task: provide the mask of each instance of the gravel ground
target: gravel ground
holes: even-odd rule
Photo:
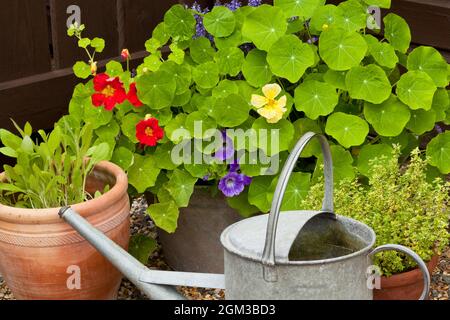
[[[432,276],[432,287],[430,291],[430,299],[435,300],[448,300],[450,295],[450,248],[448,248],[441,257],[439,263]],[[132,228],[131,230],[132,234],[143,234],[156,239],[157,234],[153,223],[145,213],[146,203],[144,199],[137,199],[133,204],[131,216]],[[189,299],[196,300],[219,300],[224,299],[224,291],[216,289],[205,289],[180,287],[178,290]],[[120,288],[118,298],[120,300],[140,300],[147,299],[129,281],[124,280]],[[160,246],[150,258],[147,267],[154,268],[165,270],[171,270],[165,263]],[[0,300],[14,300],[14,297],[0,276]]]

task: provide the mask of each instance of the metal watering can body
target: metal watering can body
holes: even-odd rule
[[[214,288],[226,288],[226,299],[249,300],[302,299],[307,300],[372,299],[371,278],[371,257],[378,252],[388,250],[396,250],[411,256],[418,264],[424,276],[424,288],[421,299],[426,299],[431,279],[426,266],[419,256],[409,249],[399,245],[387,245],[372,249],[376,239],[374,231],[369,227],[355,220],[334,214],[333,201],[333,168],[329,144],[324,136],[313,133],[307,133],[298,142],[292,151],[281,173],[275,192],[270,214],[253,217],[236,223],[226,229],[220,237],[225,253],[225,275],[149,270],[90,224],[70,208],[62,208],[59,215],[64,219],[87,240],[145,294],[154,299],[183,299],[173,286],[188,286]],[[325,192],[322,211],[292,211],[280,213],[281,205],[291,174],[302,151],[313,138],[318,138],[321,144],[324,160]]]

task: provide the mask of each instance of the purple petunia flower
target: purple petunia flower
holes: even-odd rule
[[[224,5],[226,6],[226,7],[232,11],[234,11],[241,7],[242,7],[242,3],[238,0],[232,0],[232,1]]]
[[[256,7],[261,5],[262,4],[262,0],[249,0],[248,3],[249,6]]]
[[[204,37],[208,37],[208,33],[205,28],[203,22],[203,17],[197,14],[194,15],[194,16],[196,20],[196,33],[193,38]],[[205,14],[205,13],[209,12],[209,8],[203,9],[202,9],[200,5],[196,2],[195,1],[191,7],[191,9],[195,10],[196,12]]]
[[[217,150],[217,151],[214,156],[217,159],[223,161],[227,160],[233,157],[235,152],[232,139],[228,137],[225,130],[222,131],[222,136],[223,146]]]
[[[218,187],[226,197],[232,197],[237,196],[243,192],[246,186],[251,183],[251,178],[239,173],[235,172],[230,172],[220,180]]]
[[[311,36],[313,37],[307,40],[307,43],[312,44],[317,42],[319,38],[316,36]]]
[[[239,173],[240,169],[238,162],[234,160],[230,167],[228,174],[221,179],[219,183],[219,188],[226,197],[232,197],[237,196],[244,191],[246,185],[250,185],[252,181],[252,178],[245,175],[241,173]]]

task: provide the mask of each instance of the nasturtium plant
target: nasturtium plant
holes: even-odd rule
[[[330,142],[334,164],[336,183],[363,175],[370,179],[371,161],[382,155],[392,160],[392,146],[398,143],[403,161],[407,159],[412,149],[422,145],[423,136],[430,136],[431,141],[421,156],[430,158],[429,164],[441,174],[449,174],[450,139],[447,132],[442,132],[442,122],[450,124],[448,87],[450,66],[436,49],[422,46],[410,51],[411,33],[406,21],[394,13],[388,13],[379,29],[372,29],[369,6],[390,7],[390,0],[348,0],[336,5],[326,4],[324,0],[275,0],[273,5],[263,4],[258,0],[250,0],[247,7],[237,0],[209,8],[189,7],[178,4],[169,9],[144,46],[149,54],[135,70],[129,69],[130,55],[124,50],[123,56],[126,68],[118,61],[108,63],[104,74],[98,72],[92,51],[100,52],[103,48],[102,40],[84,40],[81,28],[73,28],[68,34],[76,37],[83,50],[88,49],[88,61],[77,62],[73,70],[84,81],[75,88],[69,110],[74,119],[93,123],[95,144],[107,143],[112,151],[112,160],[126,170],[129,177],[131,194],[152,193],[156,198],[147,211],[157,226],[169,232],[176,230],[180,209],[186,207],[198,186],[211,189],[211,195],[219,193],[225,196],[229,205],[246,217],[269,211],[280,170],[298,139],[308,131],[324,134]],[[299,208],[313,182],[318,181],[323,173],[321,149],[319,141],[312,141],[304,150],[282,205],[283,210]]]

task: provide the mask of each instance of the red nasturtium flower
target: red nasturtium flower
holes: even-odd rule
[[[107,74],[103,73],[95,76],[93,81],[96,93],[92,95],[92,101],[93,105],[97,107],[104,106],[105,109],[109,111],[113,110],[116,104],[120,104],[126,100],[127,96],[123,85],[118,77],[114,78],[109,77]]]
[[[139,122],[136,126],[136,136],[139,141],[142,145],[152,146],[156,146],[157,142],[164,138],[164,133],[163,128],[159,127],[158,120],[155,118],[150,117],[146,117],[146,119]]]
[[[132,105],[136,107],[140,107],[144,105],[143,104],[139,99],[137,95],[136,83],[132,83],[131,82],[129,91],[127,95],[127,98]]]

